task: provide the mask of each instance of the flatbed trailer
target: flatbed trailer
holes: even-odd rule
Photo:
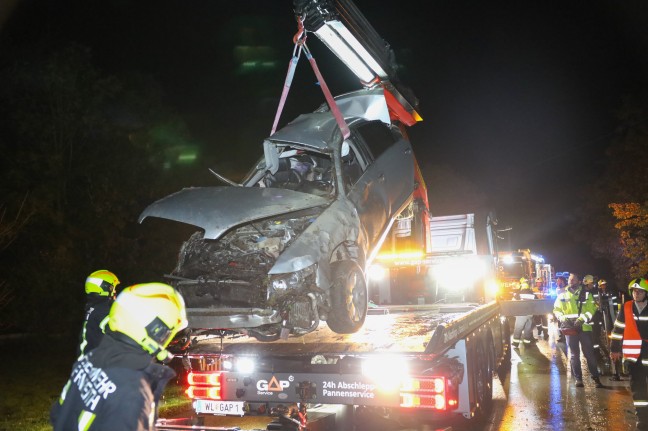
[[[484,305],[468,304],[418,305],[381,307],[369,315],[363,328],[357,333],[345,335],[334,333],[323,324],[314,333],[265,344],[247,336],[226,336],[197,341],[181,358],[187,374],[187,394],[192,398],[196,417],[200,419],[207,415],[242,415],[252,412],[272,412],[274,407],[298,404],[338,406],[343,413],[336,419],[335,430],[357,430],[353,417],[362,410],[371,410],[401,421],[429,421],[459,415],[471,420],[486,416],[491,405],[494,375],[510,365],[510,322],[502,313],[500,304],[494,301]]]

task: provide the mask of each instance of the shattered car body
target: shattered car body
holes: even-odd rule
[[[333,115],[325,104],[313,113],[301,115],[264,141],[263,156],[240,183],[221,187],[186,188],[149,205],[140,216],[140,222],[149,217],[159,217],[196,226],[201,229],[184,243],[171,278],[186,300],[189,325],[194,334],[230,330],[244,333],[265,341],[312,332],[323,319],[334,332],[355,333],[364,323],[368,304],[365,271],[397,216],[410,204],[415,186],[415,162],[410,143],[399,127],[391,123],[382,89],[365,89],[337,97],[336,102],[351,131],[350,137],[344,140]]]

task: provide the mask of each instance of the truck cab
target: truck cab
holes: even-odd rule
[[[404,242],[400,238],[404,229],[396,227],[391,233],[392,239],[385,241],[370,275],[369,284],[369,296],[376,304],[430,304],[439,302],[448,303],[461,303],[466,302],[481,303],[491,301],[495,296],[495,266],[496,256],[491,214],[483,218],[471,213],[430,217],[428,231],[430,242],[429,253],[422,253],[419,248],[403,247]]]

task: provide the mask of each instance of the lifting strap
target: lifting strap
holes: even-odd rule
[[[350,131],[324,79],[321,74],[314,58],[311,54],[306,44],[307,35],[303,25],[303,18],[298,18],[298,30],[293,39],[295,46],[293,51],[293,55],[289,62],[288,70],[279,104],[273,124],[270,136],[275,133],[293,79],[296,67],[302,51],[303,50],[312,67],[326,100],[345,140],[350,136]]]

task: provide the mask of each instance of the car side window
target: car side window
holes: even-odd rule
[[[374,160],[376,159],[392,145],[396,142],[396,140],[389,127],[381,121],[377,120],[359,125],[356,129],[356,133],[359,135],[371,152]]]
[[[341,161],[342,161],[342,174],[344,179],[346,191],[348,191],[353,184],[355,184],[362,174],[364,170],[358,157],[356,145],[353,141],[346,141],[343,145]]]

